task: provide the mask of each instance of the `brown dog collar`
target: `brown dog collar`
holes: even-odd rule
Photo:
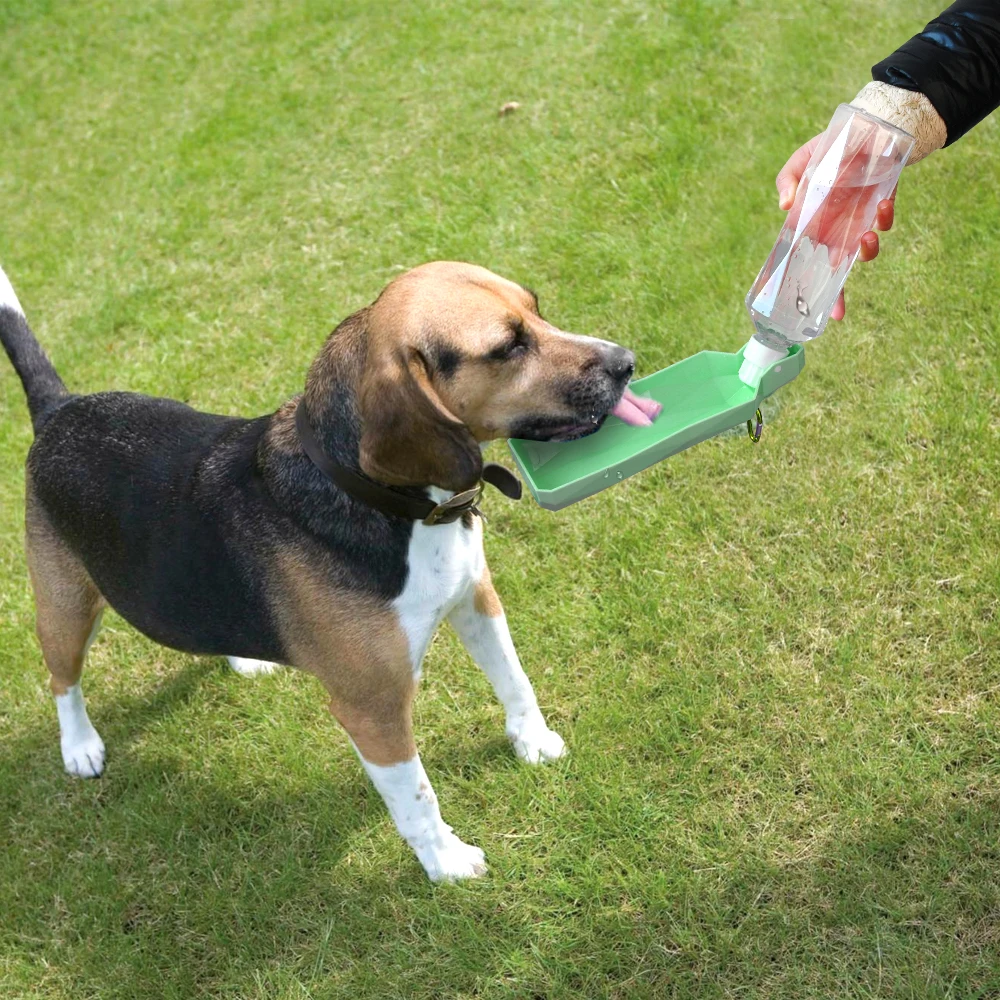
[[[361,476],[337,463],[325,453],[312,428],[302,399],[296,408],[295,421],[297,435],[307,456],[326,477],[350,496],[384,513],[432,525],[451,523],[468,512],[482,516],[478,506],[485,483],[489,483],[511,499],[520,499],[522,492],[521,483],[507,468],[495,463],[484,463],[480,482],[474,488],[459,493],[437,505],[429,499],[407,496],[390,487]]]

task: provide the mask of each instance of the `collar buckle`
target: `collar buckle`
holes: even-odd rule
[[[459,493],[435,506],[421,522],[425,525],[432,526],[447,523],[451,523],[467,512],[478,513],[478,504],[482,496],[484,485],[482,481],[476,487]]]

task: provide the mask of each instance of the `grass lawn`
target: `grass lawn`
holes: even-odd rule
[[[733,434],[708,442],[560,514],[490,495],[487,550],[523,661],[571,756],[536,770],[514,760],[486,682],[444,628],[429,652],[417,714],[417,738],[449,824],[488,853],[489,877],[459,886],[429,885],[327,712],[319,683],[290,671],[248,682],[222,663],[160,649],[109,614],[84,679],[92,717],[110,750],[105,777],[87,783],[64,776],[22,551],[23,460],[31,435],[19,384],[4,362],[0,375],[0,995],[4,998],[616,998],[993,997],[1000,995],[1000,192],[1000,120],[906,172],[882,257],[850,278],[847,319],[808,349],[807,370],[778,397],[758,447]],[[535,287],[550,320],[633,346],[643,375],[704,348],[736,351],[751,333],[742,301],[781,224],[772,178],[786,157],[869,79],[868,68],[939,12],[945,0],[797,3],[792,0],[429,2],[4,0],[0,8],[0,257],[42,339],[72,389],[132,388],[224,413],[267,413],[301,388],[307,366],[328,331],[403,269],[434,258],[472,260]]]

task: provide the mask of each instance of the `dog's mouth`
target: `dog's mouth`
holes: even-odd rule
[[[556,428],[545,438],[549,441],[562,442],[576,440],[593,434],[603,426],[607,416],[606,414],[585,423],[569,424]]]
[[[609,415],[614,415],[630,426],[641,427],[650,426],[662,409],[662,405],[651,399],[639,397],[626,386],[617,402],[602,412],[595,411],[582,420],[569,421],[538,417],[525,420],[512,430],[511,437],[530,440],[560,442],[577,440],[593,434],[601,428]]]
[[[565,442],[585,437],[596,432],[604,424],[607,414],[583,421],[568,422],[564,420],[547,417],[530,417],[521,420],[510,429],[509,436],[516,439],[539,441]]]

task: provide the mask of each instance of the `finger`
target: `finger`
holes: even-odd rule
[[[879,238],[876,233],[869,231],[864,234],[861,240],[860,259],[864,262],[873,260],[879,254]]]
[[[810,140],[794,152],[779,172],[776,178],[776,185],[779,196],[779,208],[786,211],[792,206],[798,185],[807,165],[819,136]]]
[[[876,225],[875,228],[881,231],[887,231],[891,229],[894,221],[894,204],[892,200],[887,199],[880,202],[877,207]]]
[[[843,290],[838,297],[831,312],[830,319],[837,321],[842,320],[845,314],[845,300]]]

